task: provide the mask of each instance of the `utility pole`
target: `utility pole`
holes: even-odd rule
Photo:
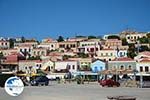
[[[141,71],[140,73],[140,88],[142,88],[143,82],[143,76]],[[137,56],[139,53],[139,46],[140,42],[138,40],[137,43],[137,47],[138,45],[137,52]],[[135,77],[136,77],[136,76],[135,75]]]

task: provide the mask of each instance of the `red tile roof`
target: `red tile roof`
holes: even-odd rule
[[[145,55],[150,56],[150,51],[145,51],[140,53],[141,55]]]
[[[135,61],[133,59],[126,57],[119,57],[121,58],[116,58],[113,60],[111,61]]]
[[[149,62],[150,64],[150,59],[148,58],[144,58],[139,61],[141,62]]]
[[[51,56],[62,56],[62,54],[58,52],[52,52],[47,55]]]
[[[37,62],[38,63],[42,61],[38,60],[21,60],[18,62]]]

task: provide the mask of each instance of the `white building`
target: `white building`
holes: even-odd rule
[[[31,54],[31,56],[46,56],[47,54],[47,49],[43,48],[35,48],[37,49],[32,49]]]
[[[18,50],[18,52],[22,53],[23,55],[24,53],[31,54],[32,53],[33,47],[30,45],[22,45],[24,46],[19,46],[13,47]],[[26,54],[26,56],[27,56],[27,55]]]
[[[54,71],[54,62],[53,62],[49,60],[50,61],[48,61],[44,63],[43,64],[41,68],[43,70],[49,69],[47,70],[50,71]]]
[[[134,34],[130,34],[126,35],[126,39],[128,43],[134,43],[140,38],[146,37],[146,33],[132,33]]]
[[[49,50],[54,50],[58,49],[58,43],[56,42],[41,42],[43,43],[39,43],[41,44],[37,46],[40,47],[45,48]]]
[[[33,47],[34,48],[36,48],[38,44],[37,42],[25,42],[23,43],[14,43],[14,47],[20,46],[24,46],[29,45]]]
[[[137,63],[136,68],[138,72],[142,72],[143,74],[146,73],[144,74],[149,73],[150,75],[150,58],[144,58],[140,59]]]
[[[134,58],[137,62],[136,67],[136,68],[140,75],[141,74],[146,75],[150,75],[150,52],[149,51],[145,51],[140,53]]]
[[[120,49],[120,50],[113,49],[109,48],[105,49],[104,49],[97,51],[97,55],[95,57],[96,59],[100,59],[106,61],[110,61],[118,57],[127,57],[127,50]]]
[[[0,49],[6,49],[10,48],[10,44],[9,41],[4,40],[0,40]]]
[[[72,73],[78,72],[77,71],[79,68],[79,62],[78,61],[68,60],[66,61],[56,61],[55,64],[55,70],[62,72],[60,71],[63,70],[67,69]]]
[[[23,72],[30,71],[31,69],[31,71],[36,73],[36,69],[43,67],[42,66],[42,61],[38,60],[21,60],[18,62],[19,70],[25,71]]]
[[[15,52],[19,52],[18,51],[17,49],[3,49],[1,50],[0,51],[1,53],[2,51],[3,56],[7,56],[10,55]]]

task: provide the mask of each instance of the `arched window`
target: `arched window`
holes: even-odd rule
[[[130,71],[132,68],[130,64],[128,68]]]
[[[123,70],[124,68],[123,64],[122,66],[121,64],[120,69]]]

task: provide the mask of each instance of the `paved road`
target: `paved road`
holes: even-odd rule
[[[25,87],[24,91],[23,92],[20,96],[16,97],[9,96],[5,91],[4,88],[0,88],[0,100],[109,100],[105,97],[115,95],[125,95],[134,96],[138,98],[135,100],[150,100],[150,88],[126,88],[128,87],[110,88],[104,87],[104,88],[99,86],[98,83],[93,83],[81,85],[77,85],[76,83],[70,83],[72,84],[66,83],[68,84],[62,84],[52,83],[48,86],[29,86]]]

